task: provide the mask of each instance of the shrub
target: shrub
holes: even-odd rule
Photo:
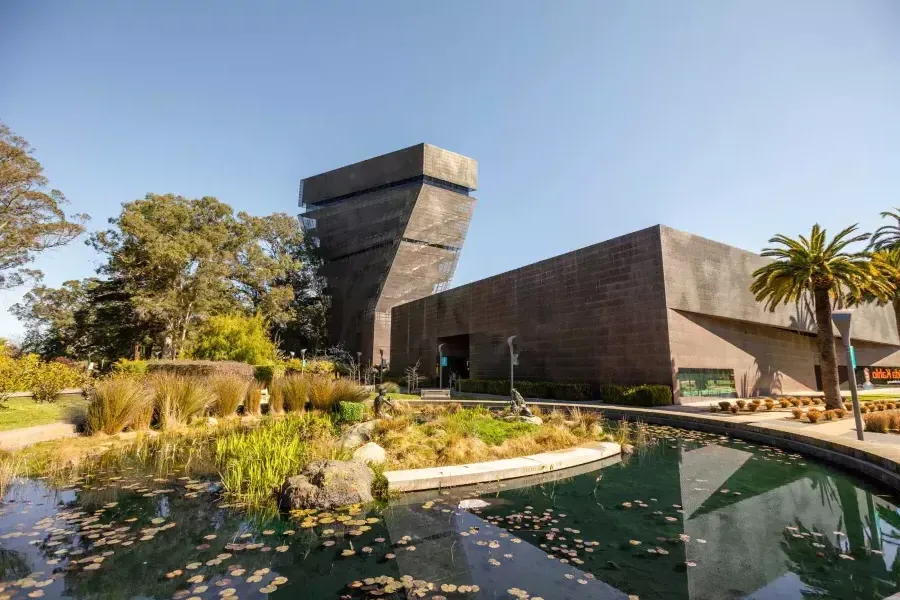
[[[792,406],[797,407],[801,406],[801,400],[798,398],[792,398],[791,397],[790,402]]]
[[[823,414],[820,410],[813,408],[808,410],[806,414],[807,419],[810,423],[814,423],[818,422],[821,418]]]
[[[382,385],[386,394],[396,394],[400,393],[400,386],[395,382],[389,381],[385,381]]]
[[[719,401],[718,404],[722,411],[726,411],[730,410],[732,404],[728,401]]]
[[[739,408],[739,409],[743,410],[746,408],[747,404],[746,400],[742,399],[738,399],[737,401],[736,399],[736,403]]]
[[[708,408],[711,413],[715,413],[719,411],[721,409],[715,404],[710,404]]]
[[[311,359],[307,359],[305,369],[301,359],[293,358],[283,362],[286,374],[295,373],[309,375],[333,375],[336,371],[335,362],[321,358]]]
[[[732,413],[733,414],[738,414],[739,410],[740,410],[738,406],[736,405],[731,405],[730,410]]]
[[[774,400],[770,399],[766,399],[765,403],[766,409],[770,411],[774,409],[775,404]]]
[[[250,383],[248,378],[232,373],[221,373],[209,377],[207,381],[213,392],[213,398],[209,408],[213,416],[220,417],[226,417],[236,414],[238,408],[246,394]]]
[[[200,327],[185,351],[186,356],[194,359],[217,360],[231,360],[254,364],[264,364],[277,360],[277,347],[268,335],[268,327],[261,315],[249,316],[237,314],[235,315],[221,315],[208,318]]]
[[[863,418],[865,431],[881,433],[888,433],[891,426],[891,420],[893,415],[889,413],[883,414],[869,414]]]
[[[779,400],[779,404],[781,408],[787,408],[792,405],[791,404],[789,400],[783,398]]]
[[[274,364],[265,364],[263,365],[257,365],[254,369],[254,376],[264,387],[268,387],[274,380],[283,377],[286,371],[284,365]]]
[[[846,415],[846,411],[843,409],[834,409],[833,412],[838,419],[842,418]]]
[[[144,385],[135,379],[122,377],[98,382],[93,391],[92,397],[86,413],[85,422],[86,432],[92,435],[99,433],[116,434],[133,425],[143,415],[153,410],[153,397]]]
[[[795,408],[792,410],[792,414],[795,419],[799,419],[802,418],[803,414],[803,410],[800,408]]]
[[[254,376],[254,367],[246,363],[231,361],[180,360],[156,360],[147,362],[147,373],[153,374],[161,372],[196,377],[204,377],[222,373],[228,373],[237,374],[249,378]]]
[[[824,411],[823,416],[825,420],[830,421],[834,420],[836,416],[834,410],[828,410]]]
[[[812,404],[813,405],[817,406],[823,403],[822,402],[819,398],[812,398],[810,401]]]
[[[262,388],[258,384],[254,383],[250,385],[245,397],[244,404],[244,415],[258,415],[261,411]]]
[[[363,421],[365,416],[365,404],[361,402],[339,401],[337,405],[338,407],[338,421],[341,423],[357,423]]]
[[[886,405],[889,410],[892,410],[896,408],[897,407],[895,402],[887,402]]]
[[[122,358],[115,362],[112,367],[114,373],[137,376],[142,376],[148,373],[148,361],[142,360],[133,360]]]
[[[66,388],[76,387],[82,384],[84,377],[80,371],[59,362],[53,362],[41,363],[33,375],[31,389],[35,402],[49,402],[54,401],[61,391]]]
[[[752,402],[747,405],[747,410],[751,412],[756,412],[758,409],[760,405],[758,403]]]
[[[284,407],[283,378],[278,378],[270,382],[268,386],[268,405],[270,414],[280,413],[284,413]]]
[[[286,376],[280,383],[284,403],[284,409],[289,412],[297,412],[305,410],[310,384],[309,378],[299,375],[294,374]]]
[[[649,407],[671,405],[673,401],[671,387],[664,385],[644,385],[628,387],[615,385],[605,385],[600,387],[600,398],[605,403]]]
[[[845,402],[843,405],[845,410],[850,411],[852,410],[852,403],[850,402]]]
[[[157,373],[150,378],[149,384],[154,393],[157,420],[161,428],[166,429],[179,426],[188,422],[192,417],[202,415],[214,399],[214,394],[202,379],[194,377],[188,377],[170,373]]]

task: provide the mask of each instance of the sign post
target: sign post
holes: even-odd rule
[[[855,370],[855,353],[852,347],[850,338],[852,310],[839,310],[833,312],[832,319],[840,334],[847,356],[847,364],[853,367],[849,369],[848,378],[857,432],[857,436],[860,441],[864,441],[863,425],[858,397],[858,393]]]

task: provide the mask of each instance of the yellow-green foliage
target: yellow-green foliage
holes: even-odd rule
[[[125,374],[135,376],[142,376],[147,374],[148,370],[148,362],[144,360],[134,360],[122,358],[113,363],[113,372],[119,374]]]
[[[161,372],[152,374],[148,379],[155,398],[156,414],[159,425],[163,429],[180,426],[188,422],[189,418],[202,415],[213,401],[214,395],[205,382],[199,378],[182,376],[170,373]]]
[[[205,321],[185,352],[187,358],[219,361],[224,360],[238,361],[256,365],[272,362],[277,359],[277,347],[269,337],[265,320],[259,314],[251,317],[237,314],[213,316]]]
[[[152,416],[153,404],[153,396],[141,382],[132,378],[118,377],[98,382],[93,391],[93,396],[87,410],[85,421],[86,431],[90,434],[104,433],[112,435],[131,427],[139,420],[142,425],[148,410]]]
[[[368,398],[369,394],[366,390],[349,379],[340,379],[335,381],[332,390],[332,399],[331,404],[334,405],[341,402],[363,402]]]
[[[283,398],[284,409],[288,412],[299,412],[305,410],[310,383],[309,378],[296,374],[290,374],[279,382],[281,391]]]
[[[336,370],[334,362],[323,359],[308,359],[304,368],[302,359],[297,358],[293,358],[283,363],[287,373],[297,373],[309,375],[314,375],[333,376]]]
[[[36,354],[28,354],[18,358],[13,358],[5,353],[0,353],[0,403],[11,393],[16,392],[32,391],[36,401],[52,401],[62,389],[80,387],[86,377],[81,370],[53,361],[48,362],[42,361]]]
[[[227,417],[235,414],[249,387],[250,383],[249,379],[236,374],[228,374],[224,373],[211,376],[206,380],[213,392],[213,398],[209,408],[211,413],[217,417]]]
[[[283,419],[273,420],[258,428],[247,431],[236,431],[229,435],[221,437],[216,442],[215,459],[225,490],[239,501],[254,505],[261,505],[271,498],[287,477],[298,474],[307,461],[317,458],[329,457],[333,454],[334,430],[331,420],[325,416],[307,413],[302,415],[291,415]]]

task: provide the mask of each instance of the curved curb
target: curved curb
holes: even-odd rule
[[[523,457],[459,465],[418,469],[389,471],[384,473],[391,492],[410,492],[468,485],[512,479],[550,472],[600,461],[621,454],[621,447],[617,444],[609,442],[596,442],[568,449],[537,454]]]
[[[900,490],[900,445],[880,444],[820,433],[813,435],[797,429],[776,424],[764,425],[759,422],[744,423],[712,415],[689,414],[670,409],[666,410],[585,403],[571,403],[551,401],[529,401],[529,403],[548,408],[573,408],[601,413],[608,418],[640,421],[651,424],[671,426],[720,434],[724,434],[805,454],[854,471],[879,482],[895,490]],[[452,399],[453,403],[489,406],[505,406],[508,401],[482,399],[476,400]],[[419,400],[406,402],[439,402]]]

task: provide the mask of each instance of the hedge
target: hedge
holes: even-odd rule
[[[161,372],[166,372],[189,376],[207,376],[215,374],[235,374],[249,378],[255,376],[255,369],[253,365],[235,361],[184,360],[155,360],[147,362],[146,373]]]
[[[257,381],[267,387],[269,386],[274,379],[280,378],[285,375],[286,369],[284,365],[274,364],[269,364],[267,365],[258,365],[254,367],[254,375]]]
[[[591,398],[591,384],[580,383],[537,382],[523,381],[515,381],[515,389],[524,397],[576,401],[587,400]],[[509,380],[460,379],[458,383],[461,392],[490,394],[508,396],[510,393]]]
[[[365,417],[365,404],[362,402],[348,402],[342,401],[338,403],[338,421],[342,423],[355,423],[363,421]]]
[[[608,384],[600,385],[599,392],[600,400],[605,403],[622,405],[647,407],[671,405],[673,401],[672,390],[668,385],[652,385],[648,384],[635,386]]]

